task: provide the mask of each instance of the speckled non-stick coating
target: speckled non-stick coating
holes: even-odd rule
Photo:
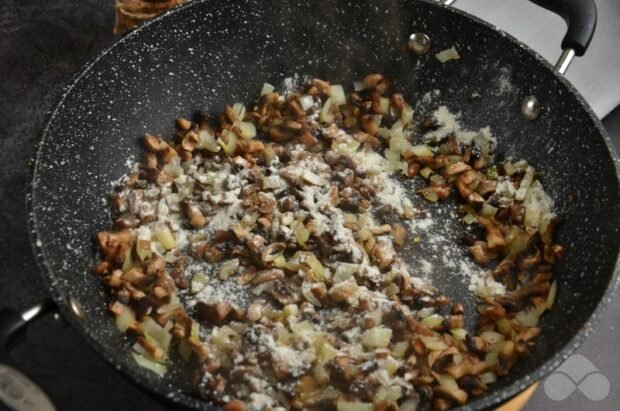
[[[32,241],[50,291],[67,318],[104,357],[143,386],[193,408],[208,409],[209,405],[188,395],[189,378],[177,378],[185,371],[179,370],[161,380],[137,367],[129,355],[128,340],[117,330],[106,310],[101,284],[89,271],[95,258],[94,233],[110,224],[104,201],[113,181],[128,171],[128,162],[140,157],[139,139],[146,131],[167,136],[173,132],[175,117],[205,110],[215,113],[232,101],[250,102],[265,81],[278,85],[285,78],[296,74],[316,76],[347,85],[370,72],[383,72],[394,80],[394,90],[401,90],[423,116],[442,104],[461,113],[461,123],[474,130],[490,124],[503,155],[529,159],[541,172],[541,178],[565,222],[558,233],[560,242],[568,247],[566,258],[556,269],[559,286],[556,307],[542,319],[543,332],[531,357],[492,387],[492,391],[463,408],[479,409],[504,400],[543,376],[565,359],[588,333],[616,283],[620,216],[619,183],[609,140],[602,127],[578,93],[545,62],[517,41],[468,15],[424,1],[235,1],[210,0],[194,2],[143,26],[97,57],[79,73],[50,116],[37,152],[30,197]],[[432,38],[432,53],[420,58],[403,48],[411,32],[425,32]],[[544,106],[539,120],[526,122],[519,111],[522,97],[534,93]],[[465,286],[448,278],[437,280],[450,294],[475,303]],[[71,294],[86,308],[87,320],[80,323],[63,302]],[[461,60],[440,64],[433,54],[453,45],[458,49]],[[471,93],[480,93],[481,99],[471,102]]]

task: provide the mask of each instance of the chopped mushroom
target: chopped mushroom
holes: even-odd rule
[[[199,318],[203,321],[208,322],[212,324],[218,325],[222,324],[225,319],[231,312],[233,308],[231,305],[225,302],[209,303],[202,301],[196,302],[196,312]]]

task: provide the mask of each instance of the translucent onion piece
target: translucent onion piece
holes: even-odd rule
[[[239,258],[235,258],[227,261],[222,264],[220,268],[219,277],[221,280],[225,280],[230,276],[234,274],[238,271],[240,264]]]
[[[392,330],[386,327],[381,326],[377,326],[365,331],[362,335],[361,343],[366,347],[371,349],[378,348],[384,348],[388,346],[392,335]]]
[[[442,51],[436,54],[435,56],[441,63],[445,63],[451,60],[456,60],[460,59],[460,56],[454,46],[450,48]]]
[[[548,310],[552,309],[552,308],[554,304],[557,292],[557,281],[553,281],[553,282],[550,287],[548,295],[546,301],[546,307]]]
[[[430,157],[434,156],[434,153],[430,146],[423,144],[419,145],[415,145],[411,147],[410,146],[410,150],[415,156],[420,157]]]
[[[329,91],[329,95],[333,102],[335,104],[340,106],[346,104],[346,98],[344,90],[342,86],[343,85],[331,85]]]
[[[161,224],[156,230],[154,235],[156,240],[165,248],[163,249],[169,250],[173,249],[177,244],[174,236],[167,225]]]
[[[193,277],[191,281],[190,288],[191,294],[195,294],[201,291],[207,285],[208,281],[207,277],[202,273],[196,273]]]
[[[322,123],[329,123],[333,122],[335,118],[333,114],[331,113],[331,109],[333,102],[331,98],[328,98],[325,102],[320,112],[319,117],[319,121]]]
[[[409,106],[405,106],[402,111],[400,119],[401,123],[406,126],[407,125],[411,123],[413,116],[414,112],[413,108]]]
[[[257,134],[257,132],[254,124],[250,122],[242,121],[239,125],[239,130],[243,138],[248,139],[254,138]]]
[[[214,135],[207,130],[202,129],[198,131],[199,142],[196,148],[202,149],[206,149],[212,152],[219,152],[221,148],[220,148]]]
[[[261,97],[265,95],[273,93],[273,92],[275,89],[276,88],[272,85],[268,83],[264,83],[260,94]]]
[[[133,310],[129,307],[125,305],[121,314],[117,316],[115,320],[117,328],[121,331],[126,331],[129,327],[135,320],[135,314]]]
[[[153,372],[162,377],[167,373],[167,367],[163,364],[152,360],[136,352],[131,352],[134,359],[140,366]]]
[[[352,402],[346,401],[337,401],[337,411],[374,411],[375,408],[373,403]]]
[[[307,111],[308,110],[313,107],[314,103],[314,100],[312,96],[308,95],[304,95],[299,98],[299,101],[303,109]]]

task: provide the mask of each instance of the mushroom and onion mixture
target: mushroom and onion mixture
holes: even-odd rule
[[[418,119],[402,94],[388,94],[389,80],[373,73],[354,85],[355,91],[346,95],[342,87],[314,78],[298,90],[280,95],[266,83],[258,100],[247,109],[240,103],[227,108],[215,121],[177,119],[178,131],[171,142],[149,134],[143,138],[146,151],[141,166],[124,178],[110,199],[115,229],[97,234],[102,260],[94,269],[112,293],[109,307],[120,329],[136,336],[132,354],[140,365],[163,376],[170,359],[178,356],[195,367],[195,390],[201,397],[222,405],[225,410],[333,409],[338,411],[448,409],[484,393],[488,386],[529,353],[540,330],[539,317],[553,305],[556,289],[552,269],[565,250],[552,239],[558,221],[534,168],[525,161],[493,162],[494,140],[487,127],[479,132],[452,132],[439,115]],[[480,287],[475,290],[479,300],[476,333],[466,331],[463,305],[440,294],[427,280],[416,276],[421,268],[405,263],[401,251],[415,242],[406,224],[422,216],[403,189],[410,178],[426,182],[418,193],[428,207],[454,196],[466,230],[463,247],[469,247],[471,257],[505,293]]]

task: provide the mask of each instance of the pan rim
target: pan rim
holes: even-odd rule
[[[134,383],[152,393],[178,404],[197,409],[217,409],[215,405],[186,393],[164,391],[164,384],[155,384],[135,367],[123,367],[108,346],[101,343],[88,332],[85,326],[71,311],[64,295],[54,282],[54,272],[48,264],[41,243],[34,204],[34,196],[40,153],[51,125],[57,114],[64,106],[65,99],[78,84],[83,77],[103,58],[121,45],[139,36],[151,26],[187,8],[200,7],[209,0],[196,0],[173,8],[146,22],[92,57],[74,74],[68,80],[60,95],[46,115],[45,123],[37,138],[30,163],[29,178],[26,199],[27,221],[29,238],[38,268],[46,288],[58,306],[63,316],[97,353]],[[514,396],[536,381],[542,380],[572,354],[583,342],[598,323],[614,293],[620,285],[620,249],[617,255],[614,269],[604,294],[583,327],[559,350],[546,361],[538,365],[534,371],[498,390],[490,391],[488,395],[465,404],[458,410],[473,410],[491,407]],[[467,18],[472,23],[481,25],[507,39],[527,53],[552,72],[556,78],[577,100],[594,125],[605,144],[616,169],[616,175],[620,187],[620,159],[611,138],[584,98],[566,78],[555,71],[550,63],[528,46],[502,30],[479,18],[456,8],[442,5],[430,0],[416,0],[432,7],[443,8]]]

